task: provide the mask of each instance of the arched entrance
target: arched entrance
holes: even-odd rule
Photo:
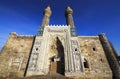
[[[50,70],[54,73],[58,73],[62,75],[64,75],[65,69],[64,55],[64,48],[61,41],[60,41],[59,37],[56,37],[56,47],[57,53],[55,57],[54,55],[51,59],[51,69]]]

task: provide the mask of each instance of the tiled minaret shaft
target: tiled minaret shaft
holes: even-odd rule
[[[49,25],[50,18],[51,14],[51,10],[49,5],[44,11],[44,15],[43,20],[41,26],[41,27],[45,27],[45,26]]]
[[[42,36],[43,35],[44,27],[48,25],[49,25],[50,17],[52,12],[51,11],[50,6],[46,6],[48,7],[44,10],[44,16],[41,24],[38,30],[37,35],[38,36]]]
[[[73,10],[68,6],[65,12],[66,20],[67,25],[70,25],[70,27],[74,27],[73,15],[72,17],[73,13]]]
[[[47,59],[46,53],[45,53],[43,49],[46,48],[45,45],[42,44],[46,43],[46,39],[44,39],[43,34],[45,26],[48,26],[49,24],[49,20],[51,19],[49,19],[51,15],[51,10],[49,5],[44,11],[44,15],[42,23],[38,30],[37,34],[34,41],[33,48],[32,48],[28,63],[28,67],[26,71],[25,76],[38,75],[42,75],[40,74],[44,75],[42,74],[47,74],[48,71],[47,70],[48,68],[44,66],[46,62],[45,60],[44,62],[45,57]],[[43,55],[45,56],[42,56]]]

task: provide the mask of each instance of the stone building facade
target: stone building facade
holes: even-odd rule
[[[11,75],[21,77],[25,77],[37,75],[62,74],[61,75],[68,77],[82,79],[120,79],[120,65],[117,60],[119,60],[118,59],[113,50],[113,48],[107,39],[105,35],[106,34],[100,34],[96,36],[78,36],[76,30],[73,19],[72,15],[73,13],[72,9],[68,6],[65,12],[66,20],[67,25],[49,25],[50,17],[52,13],[50,7],[48,6],[44,11],[44,15],[42,23],[36,35],[34,36],[25,36],[19,35],[14,32],[10,33],[10,35],[0,54],[0,76],[8,77]]]

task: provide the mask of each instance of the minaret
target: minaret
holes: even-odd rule
[[[51,14],[50,6],[48,6],[44,11],[44,15],[42,23],[38,30],[37,35],[35,37],[34,42],[33,40],[34,44],[33,42],[33,47],[32,47],[28,61],[28,67],[27,65],[26,70],[24,74],[25,76],[38,75],[42,75],[47,73],[46,68],[45,66],[44,68],[44,63],[47,61],[43,59],[48,58],[45,56],[46,54],[46,52],[43,52],[47,49],[44,49],[45,47],[42,42],[46,43],[46,41],[42,39],[44,38],[40,37],[44,35],[43,34],[45,26],[47,26],[49,23],[50,18]],[[43,56],[44,54],[44,57],[41,56]]]
[[[44,27],[48,25],[49,23],[50,17],[51,15],[51,11],[50,6],[46,6],[48,7],[44,10],[44,15],[43,20],[41,26],[42,27]]]
[[[51,6],[47,6],[47,8],[45,8],[43,15],[44,13],[44,15],[41,26],[40,27],[38,30],[37,35],[38,35],[42,36],[43,32],[45,26],[49,25],[50,17],[52,13],[50,7]]]
[[[66,20],[67,25],[70,25],[70,27],[74,27],[73,15],[72,17],[73,13],[73,10],[68,6],[65,12]]]
[[[68,6],[65,12],[66,20],[67,25],[70,26],[71,36],[77,36],[76,30],[74,25],[73,16],[72,17],[73,13],[73,10]]]

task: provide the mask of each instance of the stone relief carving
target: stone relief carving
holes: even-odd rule
[[[50,28],[46,27],[44,31],[44,33],[41,41],[40,38],[41,40],[41,36],[39,39],[39,37],[35,39],[35,42],[33,47],[31,56],[28,67],[28,71],[32,71],[29,73],[34,73],[34,75],[36,71],[39,71],[39,74],[43,74],[43,75],[48,73],[49,71],[49,65],[50,63],[49,58],[53,55],[57,54],[58,50],[58,48],[57,48],[58,46],[56,46],[56,37],[58,37],[61,42],[63,45],[63,46],[65,45],[65,50],[67,52],[68,52],[66,48],[68,48],[67,46],[69,46],[65,44],[65,41],[65,40],[68,41],[69,34],[67,33],[69,33],[67,28],[66,27],[64,28],[65,27],[59,28],[52,28],[54,27]],[[41,44],[43,48],[44,47],[41,51],[40,47],[41,49]],[[34,55],[38,53],[38,56]],[[55,53],[51,55],[49,53]],[[44,44],[42,43],[43,41],[44,43]],[[65,60],[67,61],[66,58]],[[44,61],[47,60],[49,61]],[[65,56],[67,56],[66,54]],[[67,58],[69,58],[68,56]],[[64,52],[64,49],[63,50]]]
[[[38,39],[36,40],[35,41],[32,52],[29,64],[28,69],[28,71],[38,71],[38,64],[39,54],[41,45],[41,41],[43,41]]]
[[[73,57],[74,66],[75,72],[81,72],[82,70],[82,62],[80,53],[77,40],[71,40],[72,53]]]
[[[18,72],[20,69],[23,61],[23,57],[19,56],[13,56],[11,60],[11,65],[10,63],[11,68],[15,70],[15,72]]]

